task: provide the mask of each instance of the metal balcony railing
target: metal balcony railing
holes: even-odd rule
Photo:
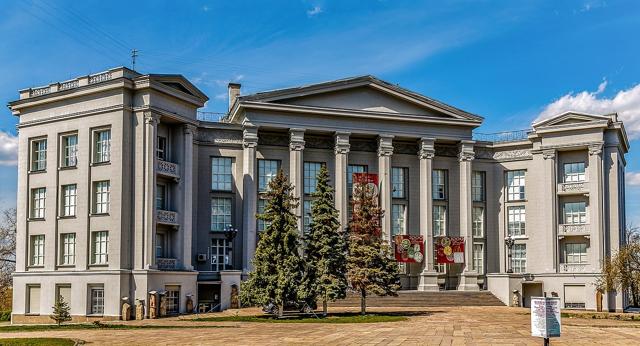
[[[179,165],[175,163],[170,162],[157,159],[157,173],[163,175],[177,179],[180,178]]]
[[[163,258],[157,257],[156,259],[156,263],[157,269],[162,270],[177,270],[178,268],[178,263],[177,259],[173,258]]]
[[[177,225],[179,224],[178,217],[178,213],[173,211],[161,210],[157,210],[156,215],[156,219],[157,223],[169,225]]]

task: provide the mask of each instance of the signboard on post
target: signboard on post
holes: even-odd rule
[[[448,237],[435,237],[434,239],[436,250],[436,263],[441,264],[464,263],[464,252],[465,242],[463,237]]]
[[[545,344],[548,344],[548,338],[553,337],[560,337],[561,331],[560,297],[531,297],[531,330],[532,336],[545,338]]]
[[[397,262],[410,263],[421,263],[424,257],[424,243],[423,236],[419,235],[395,235],[394,240],[395,245],[394,248],[395,258]]]

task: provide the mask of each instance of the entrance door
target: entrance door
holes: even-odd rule
[[[209,312],[219,310],[220,298],[220,284],[210,283],[198,283],[198,312],[201,313]]]
[[[531,297],[539,297],[543,296],[543,290],[542,283],[523,283],[523,307],[531,307]]]

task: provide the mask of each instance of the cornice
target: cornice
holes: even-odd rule
[[[99,114],[115,111],[120,111],[127,110],[132,111],[133,109],[129,107],[128,107],[121,104],[117,105],[107,107],[99,108],[65,114],[51,117],[43,119],[34,120],[20,123],[15,127],[22,128],[54,122],[63,120],[67,120],[76,118],[81,117]]]

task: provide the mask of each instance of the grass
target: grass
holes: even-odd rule
[[[28,346],[38,346],[42,345],[49,346],[64,346],[75,345],[75,341],[70,339],[64,338],[12,338],[8,339],[0,339],[0,346],[11,346],[15,345]]]
[[[640,322],[640,314],[606,313],[592,313],[584,312],[576,313],[566,312],[562,312],[560,317],[567,318],[595,319],[619,320],[622,321]]]
[[[211,317],[191,319],[188,321],[196,321],[201,322],[205,321],[210,322],[248,322],[271,323],[333,323],[337,324],[346,323],[368,323],[391,322],[403,321],[409,319],[405,316],[397,314],[377,314],[371,313],[363,316],[355,313],[344,313],[342,314],[330,314],[327,318],[303,317],[294,317],[279,319],[270,315],[234,316],[227,316]]]
[[[101,323],[83,323],[81,324],[64,324],[60,326],[51,324],[43,325],[13,325],[0,327],[0,333],[9,332],[31,332],[44,331],[67,330],[122,330],[145,329],[168,329],[191,328],[228,328],[232,326],[197,325],[195,326],[173,325],[136,325]],[[0,346],[3,345],[0,341]]]

